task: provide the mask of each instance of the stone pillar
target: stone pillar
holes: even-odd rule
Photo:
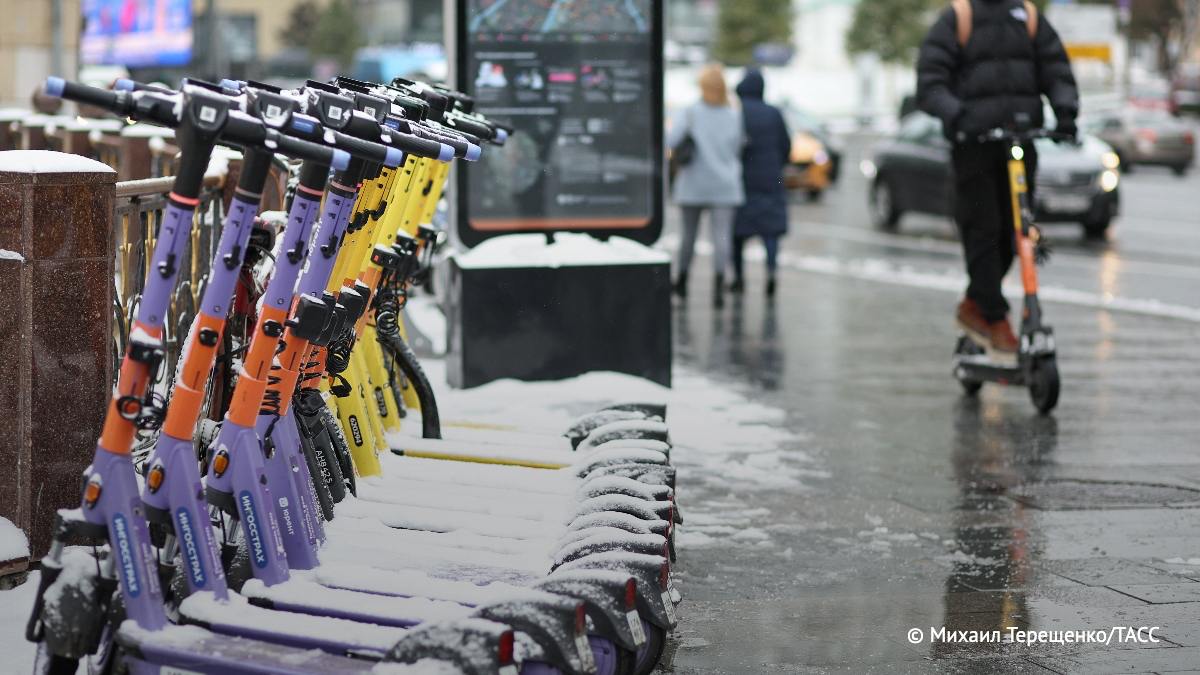
[[[40,558],[48,546],[56,508],[79,505],[81,471],[90,463],[110,392],[112,303],[114,269],[112,231],[115,173],[109,166],[87,158],[50,151],[0,151],[0,363],[7,383],[0,390],[0,502],[0,513],[28,534],[32,556]]]

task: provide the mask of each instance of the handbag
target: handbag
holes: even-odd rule
[[[669,177],[672,184],[678,172],[689,164],[694,160],[696,152],[696,144],[691,132],[690,126],[690,107],[684,116],[689,128],[681,139],[672,150],[669,163]]]

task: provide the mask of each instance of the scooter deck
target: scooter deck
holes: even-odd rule
[[[546,518],[530,519],[443,510],[436,504],[425,506],[372,501],[367,498],[354,499],[348,498],[338,505],[338,522],[345,518],[352,520],[371,519],[392,528],[432,534],[445,534],[452,533],[478,540],[476,544],[485,548],[489,541],[498,539],[523,541],[531,544],[556,537],[564,515],[570,514],[570,503],[565,500],[552,506],[552,510],[545,512]]]
[[[521,586],[505,582],[494,582],[479,584],[467,581],[434,577],[423,571],[413,569],[395,570],[382,570],[371,566],[352,564],[340,564],[323,567],[306,574],[315,582],[329,588],[349,590],[395,598],[416,596],[468,605],[478,605],[502,600],[521,590]],[[281,585],[286,587],[291,581]]]
[[[565,448],[551,448],[520,445],[489,444],[476,442],[440,439],[429,439],[398,433],[388,433],[385,438],[393,453],[402,455],[474,463],[511,465],[539,469],[560,469],[569,465],[578,458],[571,455],[569,444]]]
[[[331,588],[306,579],[293,578],[281,584],[267,586],[256,580],[248,580],[240,592],[254,603],[277,610],[304,613],[358,621],[367,621],[387,626],[408,627],[427,622],[449,620],[469,616],[473,607],[451,600],[431,599],[415,592],[405,597],[393,597],[367,591]]]
[[[539,431],[519,430],[503,428],[497,429],[472,425],[468,423],[443,422],[441,428],[443,437],[447,440],[477,444],[532,447],[569,453],[573,451],[570,441],[563,434]]]
[[[180,605],[180,614],[185,623],[201,626],[212,633],[247,638],[302,649],[316,649],[335,655],[357,654],[379,661],[402,636],[400,628],[337,618],[323,617],[279,611],[253,606],[240,596],[232,596],[224,603],[206,592],[187,597]]]
[[[961,381],[993,382],[1020,386],[1025,384],[1025,376],[1024,371],[1017,363],[1009,364],[998,364],[985,354],[973,355],[956,354],[954,358],[954,375]]]
[[[435,509],[445,517],[473,518],[475,513],[510,519],[519,519],[533,521],[556,521],[569,496],[565,495],[523,492],[518,500],[512,489],[464,485],[455,485],[452,493],[446,483],[390,475],[382,477],[372,477],[359,480],[357,487],[358,500],[380,504],[405,505]]]
[[[386,476],[393,475],[409,479],[502,489],[513,491],[563,495],[572,495],[578,487],[579,480],[571,471],[538,469],[520,466],[486,465],[463,462],[450,462],[420,457],[407,457],[395,455],[379,457]]]
[[[214,633],[197,626],[171,626],[158,631],[145,631],[131,621],[126,621],[115,638],[131,659],[147,664],[172,668],[174,673],[201,673],[205,675],[227,675],[231,673],[273,675],[334,675],[372,672],[375,662],[336,656],[310,647],[301,648]],[[134,672],[145,672],[135,667]]]

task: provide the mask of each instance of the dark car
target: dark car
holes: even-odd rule
[[[1097,114],[1083,121],[1082,128],[1109,143],[1118,154],[1125,169],[1129,170],[1136,165],[1155,165],[1168,167],[1178,175],[1184,175],[1194,162],[1195,150],[1195,134],[1182,122],[1164,110],[1144,109],[1123,109]]]
[[[863,163],[863,171],[871,181],[870,204],[872,217],[877,227],[894,230],[905,212],[952,216],[955,196],[949,144],[943,136],[940,120],[917,111],[903,118],[898,133],[876,146],[873,159]],[[1084,135],[1079,145],[1056,144],[1051,141],[1038,141],[1039,169],[1035,185],[1035,217],[1042,222],[1079,222],[1089,236],[1102,236],[1119,210],[1119,160],[1110,147],[1097,138]]]

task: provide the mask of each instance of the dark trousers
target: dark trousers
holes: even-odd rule
[[[761,235],[766,251],[766,260],[769,277],[774,277],[776,272],[780,240],[780,235]],[[732,257],[735,279],[743,279],[743,250],[746,243],[751,237],[743,237],[735,236],[733,240]]]
[[[967,272],[970,279],[966,295],[977,303],[985,319],[995,321],[1006,317],[1009,307],[1001,291],[1002,280],[1010,268],[1014,257],[1014,230],[1007,164],[1010,150],[1007,143],[957,144],[952,151],[955,178],[956,200],[954,213],[964,251]],[[1030,146],[1026,146],[1025,157],[1029,203],[1032,203],[1034,179],[1037,163],[1036,151]]]

